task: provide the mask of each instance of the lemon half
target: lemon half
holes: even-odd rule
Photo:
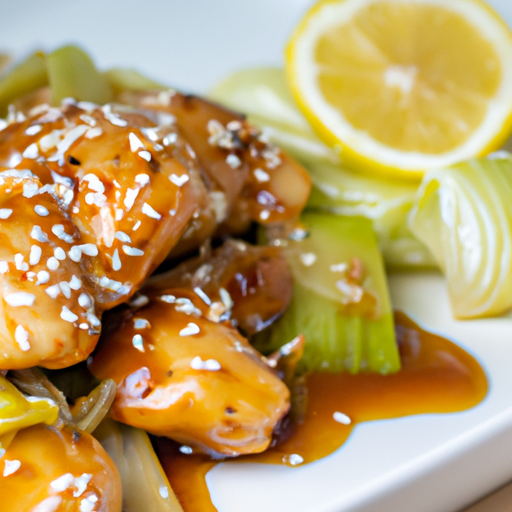
[[[479,0],[324,0],[314,6],[302,19],[291,38],[286,51],[287,74],[298,103],[316,131],[328,144],[340,150],[343,157],[360,168],[418,178],[428,169],[440,167],[497,149],[506,139],[512,128],[512,32],[491,8]]]

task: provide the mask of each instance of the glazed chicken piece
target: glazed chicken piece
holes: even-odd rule
[[[171,114],[175,117],[177,129],[192,150],[205,174],[216,214],[216,222],[212,224],[206,215],[197,216],[174,251],[178,253],[201,245],[204,240],[216,234],[239,234],[245,231],[251,221],[269,225],[279,223],[294,222],[306,204],[311,188],[310,178],[305,169],[277,147],[269,142],[259,130],[245,121],[244,116],[196,96],[182,94],[173,90],[156,92],[124,93],[119,99],[138,108]]]
[[[7,448],[4,455],[0,460],[0,496],[2,496],[2,512],[30,511],[35,512],[121,512],[122,490],[118,472],[112,461],[99,443],[89,433],[66,429],[60,429],[40,424],[19,431]]]
[[[289,391],[268,363],[230,323],[231,316],[254,331],[282,312],[287,305],[291,292],[291,281],[288,270],[274,248],[252,248],[244,243],[230,242],[208,258],[204,257],[184,264],[162,278],[160,283],[157,277],[135,297],[129,309],[119,312],[118,327],[104,335],[89,367],[95,377],[113,379],[119,387],[111,410],[112,418],[158,435],[165,436],[213,455],[230,456],[264,451],[270,444],[273,430],[290,408]],[[253,283],[252,292],[240,293],[240,282]],[[263,300],[268,287],[268,305],[253,301],[254,295]],[[279,271],[284,275],[275,283],[267,280]],[[261,317],[254,322],[256,310]],[[235,290],[232,298],[227,289]]]
[[[40,365],[52,368],[66,367],[85,359],[95,347],[100,329],[100,319],[103,311],[127,300],[176,244],[207,192],[190,156],[175,149],[165,149],[175,134],[173,125],[156,124],[142,115],[125,110],[122,117],[108,106],[101,108],[94,105],[68,103],[60,109],[43,107],[29,118],[12,123],[0,133],[0,172],[0,238],[2,242],[0,256],[0,369],[14,369]]]

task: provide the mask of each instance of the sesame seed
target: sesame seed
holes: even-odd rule
[[[133,228],[133,232],[134,231],[138,230],[139,226],[140,228],[141,222],[139,219],[134,226]]]
[[[42,252],[42,248],[36,245],[32,245],[31,248],[29,256],[29,264],[33,266],[33,265],[37,265],[39,263]]]
[[[84,293],[83,293],[79,296],[78,301],[79,305],[84,309],[86,310],[90,308],[91,304],[91,300],[88,294]]]
[[[3,274],[7,273],[9,270],[9,263],[6,261],[0,261],[0,273]]]
[[[194,287],[193,290],[207,305],[211,305],[212,302],[211,301],[207,294],[200,288],[198,287]]]
[[[39,187],[37,183],[33,181],[28,181],[24,183],[23,188],[23,193],[22,195],[27,198],[29,198],[33,197],[38,194],[39,190]]]
[[[189,176],[186,174],[179,176],[173,173],[169,176],[169,180],[174,184],[179,187],[183,186],[185,183],[189,181]]]
[[[87,319],[92,326],[95,327],[99,327],[101,324],[100,320],[92,313],[88,312],[87,315]]]
[[[150,322],[146,319],[142,318],[134,318],[134,329],[147,329],[151,328],[151,326]]]
[[[143,339],[141,335],[139,334],[137,334],[133,336],[132,341],[133,346],[139,351],[141,352],[145,352],[144,346],[143,343]]]
[[[73,246],[68,252],[68,255],[71,260],[77,263],[81,261],[82,253],[81,249],[77,246]]]
[[[50,483],[50,486],[54,489],[59,492],[62,492],[68,489],[74,481],[74,476],[70,473],[66,473],[60,477]]]
[[[49,215],[49,210],[45,207],[41,205],[36,205],[34,208],[35,213],[42,217],[45,217]]]
[[[48,282],[50,278],[50,273],[44,270],[42,270],[37,273],[37,279],[36,285],[44,284]]]
[[[12,209],[2,208],[4,209],[0,209],[0,219],[5,219],[9,218],[13,211]]]
[[[130,133],[128,137],[129,137],[130,146],[130,150],[133,152],[137,152],[137,150],[141,149],[145,149],[145,147],[141,140],[139,139],[135,133],[131,132]]]
[[[115,238],[122,242],[127,243],[131,243],[131,239],[129,235],[122,231],[117,231],[114,236],[115,236]]]
[[[199,333],[200,329],[198,325],[194,323],[190,322],[192,323],[188,323],[186,327],[180,330],[179,335],[183,337],[188,336],[195,335]]]
[[[226,159],[226,163],[233,169],[237,169],[241,166],[242,162],[238,156],[234,154],[229,154]]]
[[[59,268],[60,264],[59,260],[58,259],[54,257],[49,257],[46,263],[48,269],[51,270],[56,270]]]
[[[73,493],[74,498],[75,497],[80,497],[86,489],[89,483],[92,478],[92,474],[84,473],[79,477],[74,478],[74,484],[76,488],[76,489]]]
[[[164,499],[167,499],[169,496],[169,490],[167,486],[166,485],[163,485],[159,486],[159,492],[160,496]]]
[[[144,150],[138,152],[138,155],[145,160],[145,161],[150,162],[152,157],[151,153],[148,151]]]
[[[219,362],[213,359],[210,359],[203,361],[200,356],[195,356],[192,360],[190,364],[191,367],[196,370],[218,371],[222,368]]]
[[[49,241],[47,235],[42,231],[40,226],[36,225],[34,225],[32,229],[30,234],[31,238],[32,238],[42,243],[47,242]]]
[[[63,281],[59,283],[59,287],[66,298],[69,299],[71,298],[71,289],[68,282],[64,281]]]
[[[23,154],[22,154],[24,158],[31,159],[36,159],[39,155],[39,149],[37,145],[38,144],[32,143],[24,150]]]
[[[80,323],[79,325],[79,329],[83,330],[87,330],[89,329],[89,325],[86,323]]]
[[[66,259],[66,254],[64,250],[60,247],[56,247],[54,251],[54,255],[58,260],[62,261]]]
[[[78,320],[79,317],[73,313],[65,306],[63,306],[60,315],[60,317],[64,320],[68,322],[73,323]]]
[[[102,181],[96,175],[92,173],[89,173],[83,177],[82,180],[87,182],[88,186],[88,188],[96,192],[102,193],[105,192],[105,187]]]
[[[18,460],[7,460],[6,458],[3,473],[3,477],[6,477],[16,473],[21,466],[21,462]]]
[[[44,291],[53,299],[57,299],[56,298],[60,293],[60,287],[57,285],[53,285],[49,287]]]
[[[270,213],[269,211],[265,209],[260,212],[259,216],[261,220],[266,220],[270,217]]]
[[[145,252],[139,249],[135,248],[125,245],[123,245],[122,248],[123,252],[129,256],[143,256]]]
[[[145,202],[142,207],[142,213],[149,217],[154,219],[159,220],[161,219],[161,215],[155,210],[147,203]]]
[[[16,269],[21,271],[25,271],[29,270],[28,264],[24,262],[24,257],[21,253],[17,253],[14,257],[15,265]]]
[[[78,290],[81,288],[82,284],[82,282],[77,276],[73,275],[69,283],[70,288],[73,290]]]
[[[262,169],[260,168],[256,168],[253,172],[254,175],[258,183],[264,183],[270,181],[270,177],[269,174]]]
[[[234,303],[231,296],[227,290],[223,288],[220,288],[219,291],[220,297],[222,302],[226,308],[226,309],[230,310],[234,305]]]
[[[42,130],[42,126],[40,125],[32,125],[25,130],[25,134],[31,136],[35,135],[41,131]]]
[[[169,133],[163,138],[162,142],[164,146],[168,146],[176,143],[177,141],[177,133]]]
[[[149,301],[148,297],[142,294],[137,294],[136,296],[131,299],[129,305],[132,307],[141,307],[146,305],[150,302]]]
[[[167,303],[175,303],[176,301],[176,297],[173,295],[168,294],[164,294],[159,297],[160,300]]]
[[[130,188],[126,190],[125,198],[123,202],[128,212],[132,208],[136,198],[139,192],[139,189],[130,189]]]
[[[303,457],[297,454],[292,454],[287,457],[284,458],[288,459],[284,461],[287,462],[291,465],[294,466],[302,464],[304,461]]]
[[[142,186],[145,186],[149,184],[150,182],[150,176],[147,174],[143,173],[135,176],[135,182]]]
[[[310,253],[301,253],[300,255],[300,259],[303,265],[308,267],[313,265],[316,261],[317,257],[315,253],[308,252]]]
[[[118,249],[116,248],[113,254],[112,259],[112,267],[114,271],[118,271],[121,269],[122,265],[119,255]]]
[[[352,423],[351,419],[345,414],[337,411],[333,413],[333,419],[337,422],[345,425],[349,425]]]
[[[191,454],[193,453],[193,449],[189,446],[184,445],[179,448],[179,451],[184,454]]]
[[[55,147],[58,143],[60,139],[61,131],[59,130],[54,130],[46,135],[42,137],[39,141],[39,145],[41,150],[45,152]]]
[[[103,133],[103,130],[101,128],[97,127],[87,130],[85,137],[87,139],[93,139],[99,136]]]
[[[84,244],[76,246],[75,247],[79,248],[83,254],[93,257],[98,255],[98,249],[96,245],[91,243],[86,243],[88,244]]]
[[[105,118],[112,124],[116,126],[122,127],[126,127],[129,123],[127,121],[121,118],[116,114],[111,113],[109,114],[105,114]]]
[[[61,154],[65,153],[71,146],[75,141],[88,131],[88,126],[82,124],[75,127],[68,131],[64,137],[57,145],[57,153]]]
[[[18,344],[21,350],[25,352],[29,350],[30,350],[31,347],[29,341],[29,334],[27,330],[22,326],[18,325],[15,330],[15,335],[14,333],[15,340]]]
[[[4,296],[5,301],[11,306],[15,307],[24,306],[33,306],[35,299],[35,295],[29,293],[21,292],[14,293],[8,294]]]

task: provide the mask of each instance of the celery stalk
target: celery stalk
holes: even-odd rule
[[[393,317],[382,258],[377,245],[377,240],[369,220],[361,217],[342,217],[329,214],[308,212],[301,218],[310,235],[301,241],[290,240],[284,250],[294,278],[294,293],[291,305],[285,313],[270,330],[255,340],[257,347],[267,352],[275,350],[298,334],[304,334],[306,339],[304,355],[302,361],[303,369],[309,371],[348,371],[352,373],[368,371],[386,374],[400,370],[400,361],[395,338]]]

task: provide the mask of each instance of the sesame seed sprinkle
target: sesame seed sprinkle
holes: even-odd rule
[[[145,146],[136,134],[132,132],[130,132],[129,137],[130,146],[130,150],[133,152],[137,152],[137,150],[141,149],[145,149]]]
[[[40,125],[32,125],[25,130],[25,134],[31,136],[35,135],[41,131],[42,130],[42,126]]]
[[[68,322],[73,323],[77,321],[79,317],[73,313],[65,306],[63,306],[60,315],[60,317],[64,320]]]
[[[82,293],[78,298],[78,303],[83,309],[88,310],[91,306],[91,300],[88,294],[84,293]]]
[[[269,174],[262,169],[260,168],[256,168],[253,172],[254,175],[258,183],[264,183],[270,181],[270,177]]]
[[[115,238],[122,242],[126,243],[130,243],[132,242],[130,236],[124,232],[122,231],[117,231],[114,236],[115,236]]]
[[[82,284],[82,281],[76,276],[74,274],[69,282],[69,285],[72,290],[78,290],[81,288]]]
[[[9,263],[6,261],[0,261],[0,273],[3,274],[7,273],[9,270]]]
[[[139,351],[141,352],[145,352],[144,346],[143,343],[143,339],[141,335],[139,334],[137,334],[133,336],[132,341],[133,346]]]
[[[35,299],[35,295],[30,293],[22,292],[16,292],[18,293],[13,293],[5,295],[4,299],[9,305],[13,307],[28,306],[33,306]]]
[[[123,252],[129,256],[143,256],[145,252],[139,249],[135,248],[125,245],[123,245],[122,248]]]
[[[240,159],[237,155],[233,154],[229,154],[226,158],[226,162],[232,169],[236,169],[240,167],[242,163]]]
[[[4,208],[0,209],[0,219],[2,219],[4,220],[10,217],[13,211],[12,209],[11,209]]]
[[[190,366],[195,370],[220,371],[221,367],[220,363],[214,359],[202,360],[200,356],[197,356],[192,359]]]
[[[15,330],[14,336],[17,343],[22,351],[26,352],[30,350],[31,346],[29,342],[29,334],[27,330],[22,326],[18,325]]]
[[[188,336],[195,335],[199,333],[200,329],[198,325],[194,323],[190,322],[191,323],[188,323],[186,327],[180,330],[179,335],[183,337]]]
[[[15,265],[16,269],[21,271],[25,271],[29,270],[28,264],[24,262],[24,257],[21,253],[17,253],[14,257]]]
[[[36,285],[44,284],[48,282],[50,278],[50,273],[44,270],[42,270],[37,273],[37,280]]]
[[[36,245],[32,245],[31,248],[29,256],[29,264],[32,265],[36,265],[39,263],[42,252],[42,248]]]
[[[7,460],[6,458],[3,473],[3,477],[7,477],[17,472],[21,466],[21,462],[18,460]]]
[[[74,481],[74,476],[70,473],[66,473],[60,477],[50,483],[50,486],[54,489],[59,492],[62,492],[68,489]]]
[[[189,446],[184,445],[179,448],[179,451],[184,454],[191,454],[193,453],[193,449]]]
[[[128,211],[133,207],[136,198],[139,192],[139,189],[132,189],[128,188],[126,191],[125,196],[123,203]]]
[[[66,254],[64,250],[60,247],[56,247],[54,251],[54,255],[58,260],[62,261],[66,259]]]
[[[147,203],[145,202],[142,207],[142,213],[149,217],[154,219],[159,220],[161,219],[161,215],[153,208]]]
[[[149,329],[151,326],[150,322],[146,319],[144,318],[135,318],[133,319],[134,323],[134,329],[138,330],[143,329]]]
[[[51,298],[56,299],[57,297],[60,293],[60,287],[57,285],[51,285],[53,286],[49,286],[45,291]]]
[[[145,186],[149,184],[150,182],[150,176],[147,174],[143,173],[135,176],[135,182],[142,186]]]
[[[122,268],[122,264],[119,256],[119,252],[117,248],[116,248],[112,256],[112,267],[114,271],[118,271]]]
[[[183,186],[185,183],[189,181],[189,176],[186,174],[179,176],[173,173],[169,176],[169,180],[174,184],[179,187]]]
[[[69,299],[71,298],[71,289],[68,282],[64,281],[63,281],[59,283],[59,287],[66,298]]]
[[[37,145],[38,144],[32,143],[26,148],[22,154],[23,157],[29,159],[36,159],[39,155],[39,149]]]
[[[150,162],[152,158],[152,156],[150,152],[145,150],[142,150],[137,153],[141,158],[148,162]]]
[[[45,217],[49,215],[49,210],[45,207],[41,205],[36,205],[34,208],[35,213],[42,217]]]
[[[350,418],[345,414],[341,412],[337,411],[333,413],[333,419],[337,422],[346,425],[350,425],[352,422]]]
[[[59,260],[58,259],[54,257],[49,257],[46,263],[48,269],[51,270],[56,270],[59,268],[60,264]]]
[[[30,236],[32,238],[42,243],[47,242],[49,241],[47,236],[42,230],[40,226],[36,225],[34,225],[31,231]]]

